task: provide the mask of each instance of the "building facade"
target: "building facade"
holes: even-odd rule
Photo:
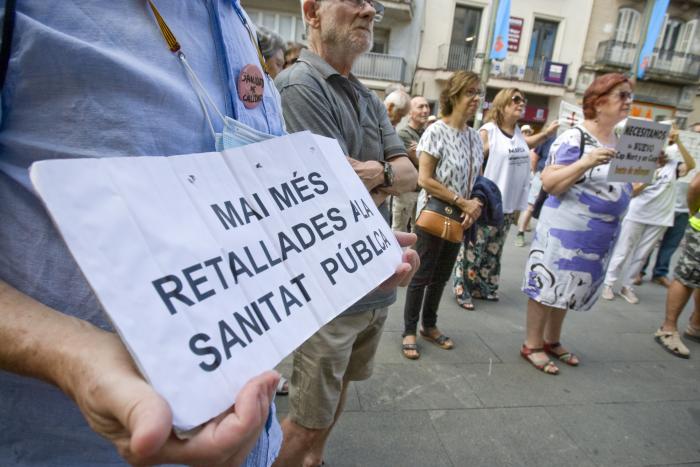
[[[353,73],[370,88],[375,90],[381,95],[390,84],[401,84],[410,88],[415,70],[420,43],[426,0],[395,0],[382,2],[385,7],[384,19],[374,27],[374,43],[371,51],[360,57],[353,68]],[[263,25],[281,35],[285,41],[305,43],[305,37],[299,0],[242,0],[242,4],[256,24]]]
[[[513,0],[511,4],[510,32],[508,40],[508,55],[505,60],[493,63],[487,84],[486,107],[500,89],[517,86],[528,97],[528,104],[524,121],[538,128],[555,118],[562,98],[572,102],[587,34],[594,0]],[[437,100],[447,78],[456,70],[465,69],[480,72],[484,61],[491,2],[487,0],[430,0],[430,6],[425,15],[424,35],[413,85],[412,93],[424,95],[433,102]]]
[[[700,80],[700,0],[671,0],[645,76],[635,85],[635,100],[631,112],[631,116],[651,119],[656,121],[674,119],[681,128],[692,122],[700,121],[700,100],[697,95]],[[593,79],[601,74],[615,71],[629,74],[632,70],[637,47],[641,47],[644,37],[645,10],[651,6],[654,0],[595,0],[583,57],[583,64],[580,70],[575,91],[579,97]]]

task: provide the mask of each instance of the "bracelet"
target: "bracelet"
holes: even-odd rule
[[[455,205],[460,197],[460,195],[456,194],[455,195],[452,201],[453,205],[454,203]]]

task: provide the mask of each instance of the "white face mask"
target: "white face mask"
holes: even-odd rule
[[[223,129],[221,133],[215,133],[215,146],[217,151],[221,151],[239,147],[273,138],[274,136],[257,130],[235,120],[225,115],[223,119],[224,123]]]
[[[178,57],[189,77],[190,81],[199,101],[214,139],[216,152],[239,147],[273,138],[275,136],[257,130],[247,125],[237,121],[221,113],[210,97],[185,58],[184,54],[180,53]],[[207,109],[206,102],[208,102],[222,120],[223,126],[222,132],[219,133],[215,132],[209,113]]]

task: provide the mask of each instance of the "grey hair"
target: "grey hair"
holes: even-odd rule
[[[395,108],[400,109],[406,109],[409,107],[411,98],[405,91],[401,90],[395,90],[386,96],[384,102],[385,106],[392,104]]]
[[[271,57],[280,49],[284,54],[285,48],[285,43],[281,36],[275,32],[263,26],[257,26],[257,35],[261,51],[265,59],[269,59]]]

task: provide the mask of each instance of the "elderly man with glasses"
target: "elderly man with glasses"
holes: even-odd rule
[[[282,97],[283,111],[288,132],[306,130],[336,139],[356,172],[372,196],[382,215],[389,222],[387,197],[413,190],[417,181],[417,173],[391,123],[382,101],[350,72],[358,57],[369,50],[373,42],[373,25],[382,17],[383,7],[379,2],[371,0],[301,0],[302,14],[306,25],[309,49],[302,51],[297,62],[277,76],[276,83]],[[294,352],[290,390],[289,415],[283,422],[284,442],[276,465],[321,465],[326,440],[332,427],[341,414],[350,381],[369,379],[372,372],[373,361],[389,306],[396,300],[395,290],[371,292],[322,328]]]

